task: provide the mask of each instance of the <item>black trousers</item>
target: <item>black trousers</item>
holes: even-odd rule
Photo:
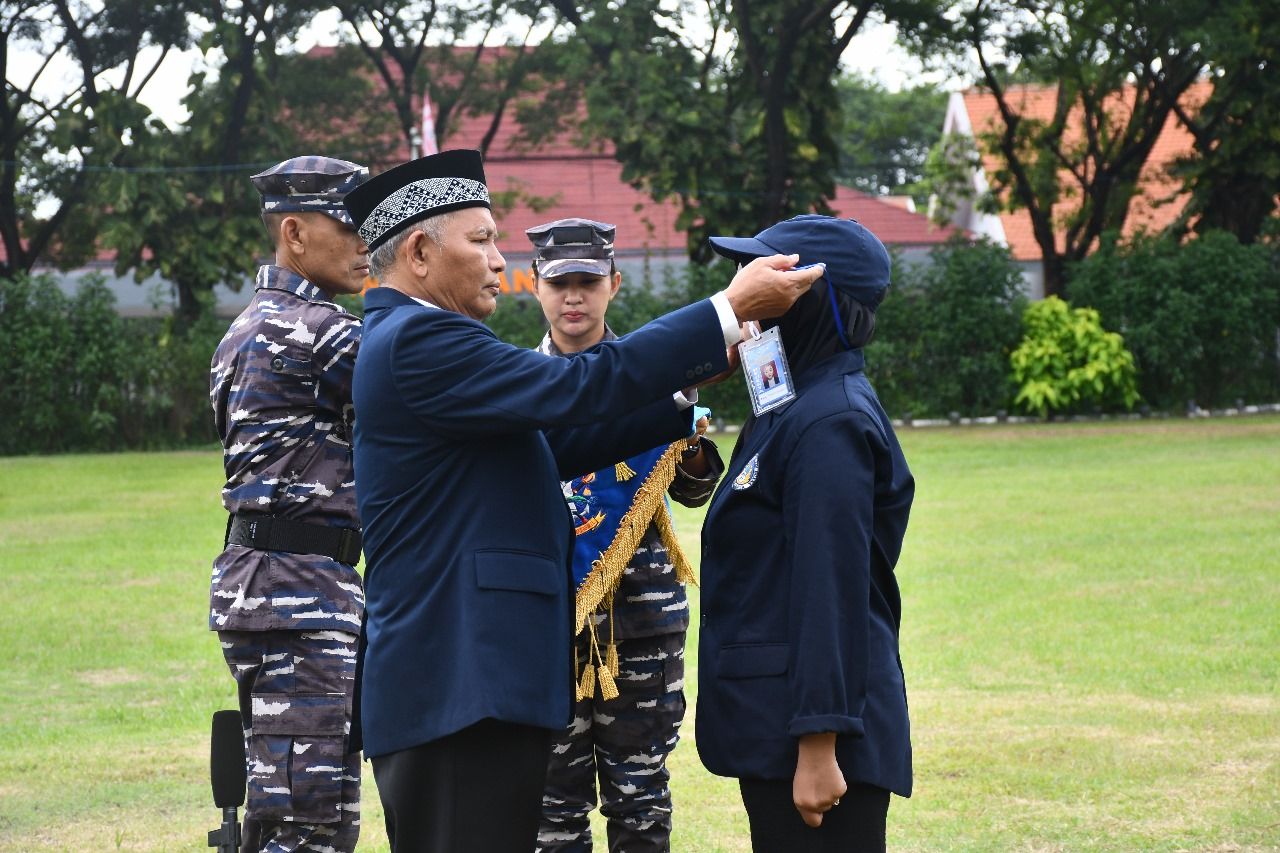
[[[792,799],[792,780],[760,780],[740,779],[740,790],[749,820],[753,853],[883,853],[886,849],[886,821],[890,795],[887,789],[852,782],[838,804],[824,814],[822,824],[815,829],[805,824]]]
[[[412,748],[371,759],[393,853],[454,853],[458,851],[481,853],[529,853],[535,846],[553,730],[493,720],[484,720],[452,735]]]

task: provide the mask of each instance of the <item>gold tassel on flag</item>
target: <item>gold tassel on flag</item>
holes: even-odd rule
[[[613,676],[608,667],[601,666],[598,673],[602,698],[607,701],[618,697],[619,693]]]
[[[629,509],[620,520],[617,531],[609,547],[599,554],[577,592],[575,604],[575,635],[585,629],[591,632],[586,664],[579,675],[575,666],[575,687],[579,701],[594,696],[597,680],[604,700],[610,700],[619,697],[620,658],[613,630],[613,597],[629,563],[650,524],[654,524],[673,564],[678,582],[696,585],[696,575],[679,545],[665,501],[666,492],[676,474],[676,461],[687,442],[679,441],[670,445],[651,470],[637,491]],[[607,650],[602,654],[596,625],[591,623],[591,615],[607,609],[610,616],[610,634]],[[615,464],[615,477],[620,483],[633,478],[638,474],[625,462]]]
[[[616,642],[609,644],[605,668],[615,679],[619,674],[619,656]]]

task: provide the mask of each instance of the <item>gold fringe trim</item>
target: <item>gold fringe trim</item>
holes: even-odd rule
[[[667,448],[637,491],[631,506],[621,519],[614,539],[593,563],[591,569],[576,595],[575,635],[585,629],[591,633],[588,660],[579,677],[575,654],[575,688],[579,701],[594,696],[597,683],[604,701],[619,696],[616,680],[619,676],[620,666],[616,639],[613,634],[613,598],[627,566],[649,525],[654,524],[675,568],[677,580],[682,583],[697,585],[696,576],[679,544],[670,515],[665,508],[665,495],[676,475],[676,464],[686,443],[678,440]],[[610,614],[610,635],[606,653],[602,654],[595,624],[587,624],[590,615],[606,607]],[[615,476],[620,481],[631,479],[637,473],[624,462],[615,465]]]
[[[637,491],[631,506],[622,518],[612,542],[593,563],[592,567],[576,595],[575,635],[582,631],[589,615],[597,610],[616,589],[649,524],[657,519],[663,543],[672,556],[679,578],[681,562],[685,567],[685,574],[693,575],[676,540],[664,502],[665,494],[676,474],[676,463],[683,440],[671,444],[657,462]]]
[[[654,518],[661,540],[669,555],[675,568],[677,581],[689,585],[698,586],[696,574],[679,544],[678,538],[675,532],[670,514],[666,512],[658,512]]]

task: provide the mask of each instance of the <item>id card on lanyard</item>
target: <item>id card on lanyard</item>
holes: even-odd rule
[[[753,322],[750,326],[750,336],[738,345],[741,360],[754,412],[757,417],[794,399],[796,395],[779,330],[776,326],[761,333],[757,324]]]

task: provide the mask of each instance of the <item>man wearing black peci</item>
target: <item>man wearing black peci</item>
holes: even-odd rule
[[[493,313],[504,267],[479,152],[449,151],[404,164],[372,179],[345,201],[371,251],[371,271],[381,284],[366,295],[366,330],[355,378],[357,495],[365,527],[367,631],[361,688],[366,753],[371,756],[394,851],[528,851],[534,847],[552,733],[568,723],[572,698],[570,546],[574,535],[559,482],[693,432],[691,401],[682,392],[726,370],[726,347],[740,340],[739,322],[782,314],[821,271],[791,271],[795,257],[766,257],[743,268],[725,292],[660,318],[622,340],[606,343],[573,359],[554,359],[504,343],[479,321]]]

